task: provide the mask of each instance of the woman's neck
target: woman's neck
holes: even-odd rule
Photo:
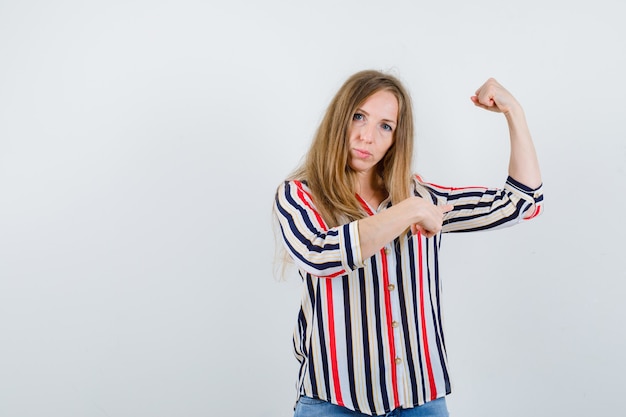
[[[377,207],[387,198],[388,194],[381,177],[375,173],[370,173],[368,174],[357,174],[356,193],[372,207]]]

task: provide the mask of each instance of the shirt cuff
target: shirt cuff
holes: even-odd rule
[[[506,188],[527,202],[529,206],[523,219],[528,220],[535,217],[541,213],[543,204],[543,184],[536,188],[531,188],[509,176],[506,182]]]
[[[342,262],[346,270],[354,270],[365,266],[361,253],[358,225],[358,221],[354,221],[344,225],[340,229],[340,236],[341,242],[340,246],[342,249]]]

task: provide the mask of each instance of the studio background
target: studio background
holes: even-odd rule
[[[300,297],[299,277],[289,268],[283,282],[275,275],[271,207],[275,188],[300,161],[332,95],[352,72],[373,68],[392,72],[404,82],[413,96],[417,126],[415,168],[426,180],[447,185],[504,185],[508,161],[508,130],[503,116],[475,108],[468,97],[490,76],[501,82],[523,104],[540,159],[545,187],[545,213],[535,220],[507,230],[443,237],[444,314],[453,391],[447,402],[453,417],[613,415],[620,408],[626,383],[625,278],[623,267],[626,141],[625,109],[626,35],[618,1],[573,2],[549,1],[506,2],[496,1],[275,1],[0,1],[0,416],[102,417],[243,415],[291,417],[297,369],[290,342]]]

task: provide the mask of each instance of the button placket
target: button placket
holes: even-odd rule
[[[389,282],[387,286],[387,290],[390,294],[391,297],[394,302],[391,303],[395,306],[392,309],[392,320],[391,325],[394,330],[394,334],[396,338],[401,337],[397,333],[399,326],[399,322],[395,320],[397,316],[398,318],[399,313],[397,310],[397,305],[398,297],[397,293],[393,293],[396,289],[396,283]],[[386,245],[384,249],[385,254],[388,256],[392,253],[392,249]]]

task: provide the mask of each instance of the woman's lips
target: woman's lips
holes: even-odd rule
[[[355,148],[354,150],[356,154],[356,156],[363,159],[368,157],[371,156],[371,153],[365,150]]]

